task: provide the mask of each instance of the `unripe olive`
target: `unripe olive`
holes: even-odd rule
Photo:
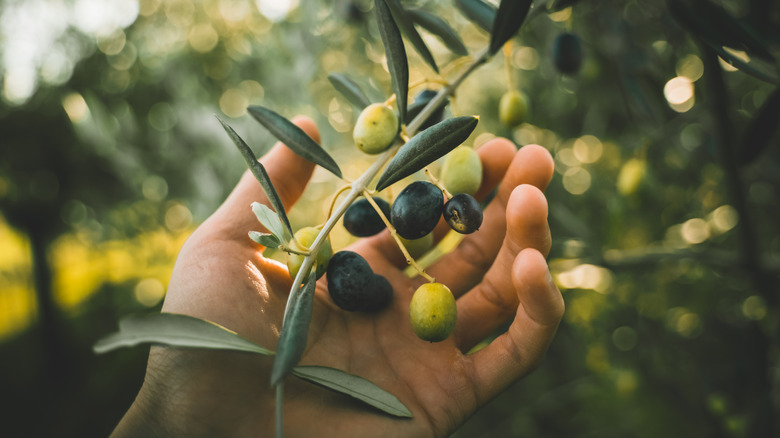
[[[350,205],[343,217],[343,223],[348,232],[354,236],[359,237],[366,237],[374,235],[386,228],[385,223],[367,199],[363,198]],[[390,218],[390,206],[388,202],[383,199],[376,197],[371,197],[387,218]]]
[[[436,90],[425,89],[416,95],[412,104],[408,106],[407,110],[405,123],[408,125],[437,94]],[[444,110],[448,100],[446,100],[437,108],[431,114],[422,124],[419,129],[421,131],[443,120]]]
[[[383,277],[374,273],[366,260],[357,253],[350,251],[339,251],[332,257],[327,270],[327,280],[329,293],[334,303],[344,310],[372,312],[380,310],[387,306],[392,299],[393,291],[389,282]]]
[[[295,238],[290,241],[289,246],[292,249],[301,252],[307,252],[321,230],[314,227],[304,227],[295,232]],[[330,243],[326,238],[320,246],[317,254],[315,258],[315,263],[317,267],[318,278],[323,272],[324,273],[332,253]],[[291,277],[294,278],[297,274],[303,262],[305,256],[293,253],[288,253],[287,262],[288,269]]]
[[[415,181],[404,188],[394,201],[391,208],[391,222],[400,236],[407,239],[418,239],[433,231],[441,216],[443,205],[443,197],[439,188],[427,181]]]
[[[510,90],[503,94],[499,103],[499,120],[505,125],[509,127],[515,127],[521,124],[525,119],[528,110],[526,100],[522,93],[516,90]]]
[[[646,164],[644,160],[636,158],[631,158],[624,163],[619,172],[617,182],[617,188],[620,193],[626,196],[636,192],[646,175]]]
[[[353,139],[358,148],[364,152],[370,154],[378,154],[386,150],[394,141],[399,131],[399,126],[398,119],[394,111],[390,107],[383,103],[375,103],[368,106],[360,113],[353,130]]]
[[[559,72],[571,75],[576,74],[579,70],[583,61],[583,52],[581,40],[577,35],[569,33],[563,33],[558,35],[554,41],[552,49],[553,60],[555,65]]]
[[[410,321],[414,332],[420,339],[431,342],[437,342],[445,340],[453,332],[457,318],[457,308],[455,300],[449,288],[440,283],[426,283],[418,288],[415,292],[410,303]]]
[[[432,233],[428,233],[428,234],[418,239],[409,240],[402,237],[400,239],[409,254],[412,258],[416,259],[427,253],[433,246],[434,242],[434,237]]]
[[[452,197],[444,206],[443,213],[445,220],[450,226],[455,231],[462,234],[469,234],[478,230],[482,223],[483,219],[483,214],[482,209],[478,201],[470,195],[462,193]]]
[[[473,195],[477,192],[481,185],[483,173],[482,170],[482,163],[476,151],[472,148],[465,146],[458,146],[446,156],[441,173],[441,181],[445,188],[452,194],[463,193]]]

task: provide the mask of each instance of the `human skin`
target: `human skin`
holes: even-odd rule
[[[437,437],[449,435],[480,407],[539,364],[554,335],[564,311],[563,299],[552,281],[545,259],[551,244],[544,190],[553,173],[553,161],[544,147],[529,145],[518,150],[507,139],[494,139],[478,149],[485,173],[477,199],[483,199],[497,185],[497,194],[485,210],[481,230],[465,237],[458,247],[425,270],[438,282],[446,284],[457,298],[458,318],[454,334],[440,343],[428,343],[414,336],[409,323],[409,304],[413,293],[426,279],[404,275],[406,263],[387,230],[345,248],[360,253],[377,273],[387,277],[394,289],[393,302],[378,313],[345,312],[330,300],[325,277],[317,283],[308,343],[300,364],[330,366],[365,378],[397,397],[412,413],[413,419],[396,419],[345,396],[292,377],[285,378],[284,429],[286,437]],[[177,259],[162,310],[211,320],[264,347],[275,349],[292,280],[283,264],[263,257],[262,248],[246,236],[250,230],[262,230],[250,208],[252,202],[269,203],[253,176],[246,172],[225,202],[188,238]],[[151,348],[145,381],[136,399],[114,431],[113,437],[198,436],[266,437],[274,435],[275,390],[268,382],[274,358],[247,353],[155,347]],[[301,195],[315,166],[279,143],[262,160],[287,210]],[[475,354],[466,352],[510,321],[509,329]],[[311,119],[297,118],[293,121],[318,142],[319,134]],[[442,219],[434,233],[440,239],[449,229]]]

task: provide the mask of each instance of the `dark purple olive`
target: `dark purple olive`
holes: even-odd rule
[[[581,40],[577,35],[569,33],[563,33],[558,35],[554,41],[552,50],[553,60],[555,65],[559,72],[570,75],[576,74],[579,70],[583,61],[583,52]]]
[[[386,228],[385,223],[366,198],[362,198],[351,205],[344,214],[343,221],[344,226],[351,235],[358,237],[366,237],[374,235]],[[388,202],[383,199],[376,197],[371,197],[380,208],[386,217],[390,218],[390,206]]]
[[[357,253],[350,251],[341,251],[334,254],[328,265],[327,274],[327,280],[329,293],[335,304],[344,310],[353,311],[376,312],[387,306],[392,299],[393,291],[389,282],[383,277],[374,273],[366,260]]]
[[[443,197],[440,189],[433,184],[425,181],[416,181],[405,187],[394,201],[391,210],[391,222],[400,236],[409,240],[421,238],[431,232],[437,224],[442,214],[443,202]]]
[[[482,223],[483,219],[483,214],[482,209],[478,201],[469,194],[462,193],[454,196],[444,205],[443,216],[452,229],[461,234],[469,234],[478,230]]]

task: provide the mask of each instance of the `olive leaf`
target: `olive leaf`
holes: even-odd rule
[[[285,233],[285,229],[275,212],[265,205],[255,201],[251,206],[252,210],[260,223],[267,228],[275,238],[280,241],[285,241],[292,237],[292,235],[286,236]]]
[[[296,153],[306,159],[324,168],[340,178],[342,177],[342,173],[338,165],[329,154],[300,128],[288,120],[277,113],[267,108],[260,106],[249,106],[247,111],[273,135],[279,140]]]
[[[267,248],[277,248],[280,246],[281,242],[275,235],[271,234],[262,233],[255,231],[250,231],[249,236],[252,240],[261,245]]]
[[[478,117],[465,116],[445,120],[419,133],[402,146],[387,166],[377,183],[376,189],[380,191],[405,177],[410,175],[448,153],[467,139],[478,123]]]
[[[246,143],[228,124],[218,117],[217,119],[237,147],[252,173],[260,184],[267,198],[275,210],[277,215],[284,225],[290,236],[292,236],[293,232],[288,218],[285,212],[284,206],[278,194],[275,189],[267,172],[264,167],[258,160],[250,148]]]
[[[308,330],[311,320],[314,293],[316,282],[316,273],[310,273],[304,285],[291,296],[290,311],[288,317],[284,320],[277,348],[277,352],[271,374],[271,385],[275,385],[289,373],[301,358],[307,344]]]
[[[412,45],[425,62],[430,65],[435,72],[439,72],[438,67],[429,49],[422,39],[414,26],[411,18],[404,9],[399,0],[385,0],[398,27],[403,34],[408,38]]]
[[[422,27],[438,37],[454,54],[461,56],[468,56],[468,51],[457,32],[444,20],[437,16],[429,12],[419,9],[409,9],[405,11],[414,23]]]
[[[391,12],[384,0],[375,0],[375,9],[378,26],[385,50],[388,66],[391,76],[392,84],[396,97],[396,102],[398,107],[400,120],[405,120],[408,95],[408,85],[409,79],[408,62],[402,38],[399,30],[394,20]]]
[[[358,85],[358,84],[344,74],[336,73],[332,73],[327,76],[329,80],[336,90],[340,92],[348,101],[356,107],[361,110],[370,104],[371,100],[365,95]]]
[[[298,366],[293,369],[292,373],[297,377],[339,392],[346,394],[394,416],[408,418],[412,417],[411,411],[393,395],[365,379],[334,368],[319,366]]]
[[[499,5],[495,18],[491,32],[491,39],[488,52],[492,55],[498,52],[508,40],[512,38],[520,28],[527,16],[533,2],[533,0],[502,0]]]
[[[725,61],[742,71],[765,82],[780,85],[780,76],[774,63],[775,59],[768,50],[765,43],[756,37],[754,33],[739,23],[724,10],[709,2],[696,2],[696,10],[683,0],[668,0],[669,11],[676,21],[710,47]],[[744,55],[738,55],[739,51],[744,51]]]
[[[488,32],[492,31],[494,21],[496,14],[496,9],[491,5],[480,0],[456,0],[455,4],[462,13],[467,18],[479,27]]]
[[[247,340],[230,330],[215,323],[187,315],[170,313],[158,313],[152,314],[127,316],[119,321],[119,331],[102,338],[93,346],[93,350],[100,354],[124,347],[130,347],[142,344],[150,344],[174,347],[217,349],[249,352],[265,355],[274,355],[274,352]]]
[[[780,130],[780,89],[776,89],[766,100],[757,114],[747,127],[742,145],[744,145],[740,152],[739,160],[742,165],[749,164],[759,157],[764,150],[771,144],[774,138],[776,143],[780,143],[780,139],[777,138]]]

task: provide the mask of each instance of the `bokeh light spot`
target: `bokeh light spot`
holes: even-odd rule
[[[156,305],[161,301],[165,294],[165,287],[159,280],[152,278],[146,278],[139,281],[136,285],[133,292],[135,299],[141,304],[148,307],[152,307]]]
[[[570,193],[574,195],[579,195],[584,193],[591,187],[591,175],[586,169],[579,167],[573,167],[566,170],[563,176],[562,182],[565,189]]]

